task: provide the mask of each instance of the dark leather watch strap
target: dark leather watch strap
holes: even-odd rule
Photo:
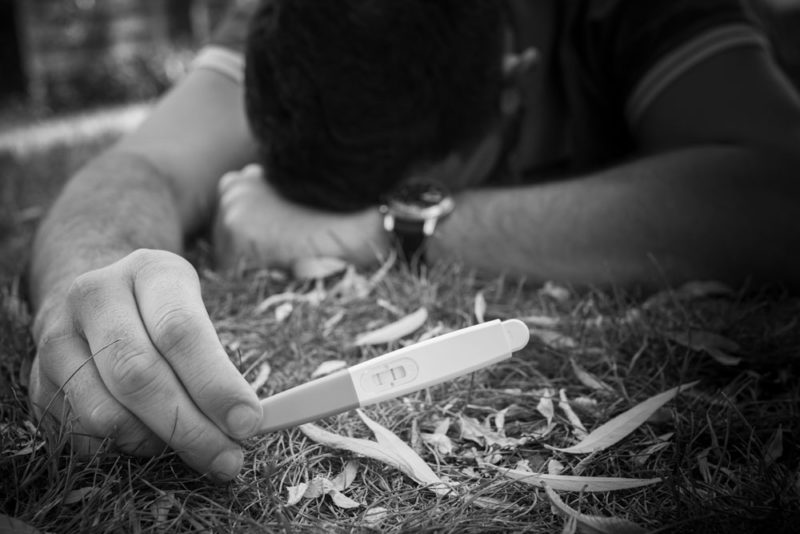
[[[424,221],[418,221],[402,220],[395,218],[393,233],[399,250],[402,254],[405,261],[411,265],[421,265],[425,263],[425,247],[427,239],[423,231]]]

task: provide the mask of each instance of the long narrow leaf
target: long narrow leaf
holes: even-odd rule
[[[567,517],[577,522],[580,526],[582,532],[587,532],[591,534],[644,534],[648,531],[639,525],[628,520],[615,517],[594,516],[581,513],[567,505],[560,497],[553,488],[546,486],[545,491],[552,505],[563,514]]]
[[[699,382],[695,381],[685,385],[681,385],[656,395],[637,405],[607,422],[594,430],[576,445],[565,448],[548,447],[554,450],[566,453],[577,454],[589,453],[605,449],[615,444],[627,436],[642,424],[657,410],[676,396],[678,392],[692,387]]]
[[[542,474],[513,469],[500,469],[502,476],[538,487],[549,487],[559,491],[590,492],[607,492],[637,488],[655,484],[661,482],[661,478],[642,479],[610,477],[593,477],[560,475]]]
[[[355,343],[356,346],[383,344],[394,341],[406,336],[420,328],[427,321],[428,314],[427,309],[423,307],[410,314],[388,325],[369,332],[363,333],[356,338]]]

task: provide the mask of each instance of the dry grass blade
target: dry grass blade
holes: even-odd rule
[[[699,382],[695,381],[688,384],[678,386],[649,398],[597,428],[577,444],[566,448],[548,447],[554,450],[566,453],[577,454],[589,453],[605,449],[617,443],[631,433],[643,423],[657,410],[676,396],[678,392],[692,387]]]
[[[552,505],[564,515],[568,518],[576,521],[582,532],[592,534],[644,534],[648,531],[639,525],[628,520],[615,517],[594,516],[580,513],[567,505],[551,487],[545,486],[545,491]]]
[[[413,312],[390,324],[372,331],[363,333],[358,336],[354,342],[355,346],[360,346],[382,344],[390,343],[408,335],[420,328],[428,318],[428,313],[426,308],[422,307]]]
[[[549,487],[559,491],[588,492],[604,492],[624,490],[642,487],[659,483],[663,480],[659,478],[641,479],[613,477],[592,477],[545,474],[534,473],[527,471],[512,469],[502,469],[494,467],[501,470],[501,474],[505,477],[538,487]]]

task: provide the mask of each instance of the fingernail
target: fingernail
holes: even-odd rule
[[[243,454],[241,450],[235,449],[230,450],[226,450],[217,455],[211,464],[209,471],[211,476],[220,482],[226,482],[236,477],[240,470],[243,462]]]
[[[254,431],[260,420],[260,415],[252,408],[244,404],[240,404],[232,408],[228,413],[226,421],[228,430],[233,437],[242,438],[249,436]]]

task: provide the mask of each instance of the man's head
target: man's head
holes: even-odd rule
[[[353,210],[375,204],[382,195],[413,173],[479,141],[497,116],[502,83],[503,31],[501,21],[501,1],[491,0],[273,0],[264,2],[252,22],[246,48],[246,107],[251,129],[263,148],[263,160],[269,180],[280,193],[292,200],[332,210]]]

